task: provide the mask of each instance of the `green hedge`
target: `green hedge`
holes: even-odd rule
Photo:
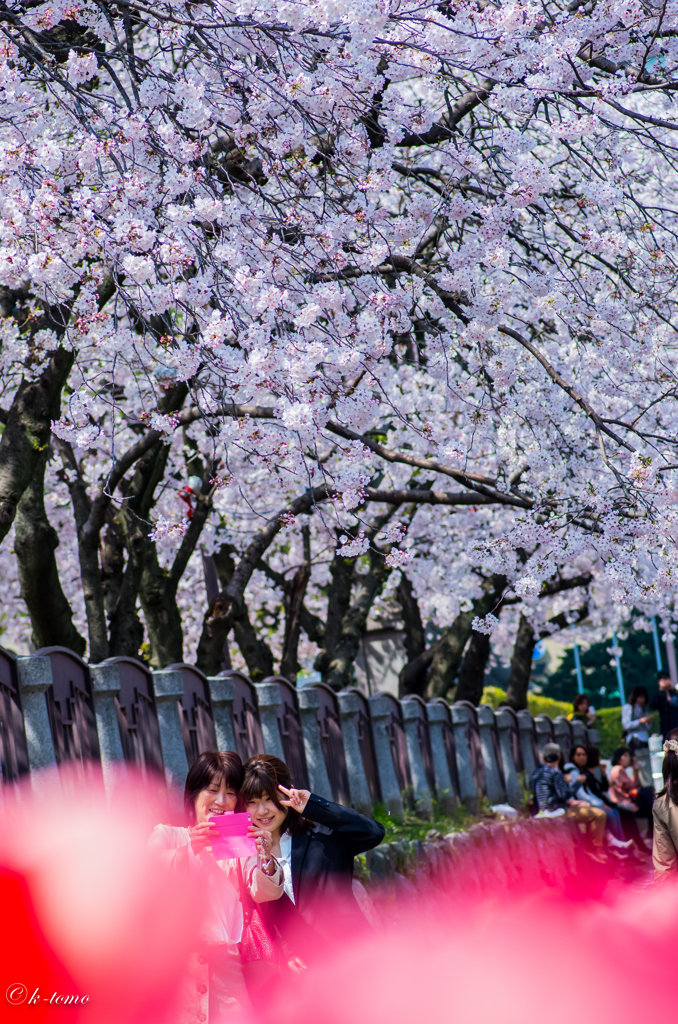
[[[600,709],[596,713],[596,726],[600,732],[600,749],[603,757],[609,757],[615,748],[623,742],[623,735],[621,723],[621,706]],[[528,694],[528,709],[532,715],[546,714],[553,719],[560,715],[568,716],[572,711],[572,704],[534,694]],[[492,705],[496,710],[507,694],[499,687],[489,686],[484,689],[482,703]],[[658,723],[653,720],[653,730],[658,731]]]

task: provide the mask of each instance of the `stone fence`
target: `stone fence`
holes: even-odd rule
[[[544,744],[555,739],[567,753],[574,742],[597,744],[600,734],[578,722],[508,709],[460,702],[450,705],[440,697],[427,703],[413,695],[400,701],[385,692],[368,697],[353,687],[337,693],[321,683],[298,689],[283,677],[271,677],[256,685],[240,671],[227,671],[209,679],[193,666],[178,664],[153,672],[135,659],[118,657],[90,666],[67,648],[50,647],[20,658],[0,648],[0,796],[29,773],[37,785],[40,769],[75,764],[85,777],[102,777],[109,789],[128,765],[165,781],[171,793],[180,794],[189,766],[204,749],[233,749],[244,759],[263,750],[287,761],[297,785],[369,814],[377,802],[399,817],[409,808],[425,818],[432,816],[433,800],[448,814],[462,805],[475,814],[481,799],[518,806],[523,802],[519,773],[531,774]]]

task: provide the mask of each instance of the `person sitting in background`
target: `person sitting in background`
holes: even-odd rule
[[[618,811],[603,790],[599,781],[588,766],[589,758],[589,750],[581,745],[577,745],[570,751],[570,764],[565,766],[566,776],[572,784],[583,776],[584,780],[575,791],[575,798],[596,807],[602,809],[606,817],[606,823],[610,845],[618,848],[631,846],[631,842],[625,838]]]
[[[543,763],[531,775],[530,782],[539,814],[550,816],[565,814],[579,824],[584,824],[590,835],[593,851],[590,856],[601,862],[605,862],[602,852],[606,819],[604,811],[574,798],[574,791],[585,782],[586,777],[581,773],[575,777],[573,782],[568,785],[561,770],[557,767],[562,757],[560,745],[553,743],[546,743],[542,752]]]
[[[678,880],[678,729],[673,729],[664,743],[664,757],[662,767],[664,787],[656,797],[653,807],[654,833],[653,842],[654,882],[673,881]]]
[[[670,732],[678,727],[678,692],[674,687],[670,675],[662,670],[658,675],[659,692],[654,695],[650,702],[650,709],[659,711],[660,719],[660,730],[665,741]]]
[[[642,840],[637,825],[636,818],[641,817],[652,821],[652,805],[654,798],[654,793],[651,787],[642,787],[631,751],[626,745],[616,749],[612,755],[611,762],[609,797],[619,812],[626,837],[632,839],[643,852],[649,852]],[[631,768],[631,775],[627,772]]]
[[[586,727],[592,727],[595,721],[595,711],[591,706],[590,698],[585,694],[578,694],[573,701],[573,711],[568,717],[569,721],[576,720],[581,721]]]
[[[649,711],[649,697],[647,689],[643,686],[635,686],[630,693],[627,703],[623,705],[621,714],[622,724],[625,735],[625,740],[632,754],[637,757],[639,778],[642,786],[652,786],[652,780],[649,759],[649,728],[651,724],[651,715]]]

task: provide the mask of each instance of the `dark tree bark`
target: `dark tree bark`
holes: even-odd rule
[[[383,552],[370,549],[370,567],[367,574],[357,576],[355,593],[350,606],[341,621],[341,635],[329,659],[329,663],[322,679],[337,692],[349,685],[351,680],[351,671],[360,647],[360,642],[366,631],[368,616],[376,597],[381,590],[391,570],[385,564]]]
[[[303,601],[299,611],[300,624],[309,639],[320,647],[325,645],[326,629],[324,619],[307,609]],[[285,584],[285,578],[283,574],[276,571],[262,558],[257,567],[266,574],[269,579],[284,592]]]
[[[490,651],[490,636],[473,630],[461,665],[455,696],[455,700],[467,700],[476,706],[480,704],[483,692],[485,670]]]
[[[119,600],[124,577],[125,561],[124,527],[118,514],[109,509],[106,519],[106,527],[101,546],[101,567],[102,587],[107,615],[111,616]]]
[[[85,653],[86,643],[73,624],[71,607],[61,588],[55,555],[59,542],[58,534],[49,521],[44,506],[44,478],[48,451],[44,450],[40,455],[32,477],[18,503],[15,520],[15,549],[17,558],[21,595],[27,606],[33,630],[33,642],[37,648],[56,645],[68,647],[81,656]]]
[[[59,418],[62,391],[73,365],[74,355],[71,350],[57,348],[50,355],[49,362],[35,380],[23,379],[13,399],[0,440],[0,542],[4,539],[13,524],[19,500],[36,472],[40,455],[51,442],[51,422]],[[27,289],[12,289],[2,286],[0,290],[0,316],[14,319],[23,335],[33,336],[39,330],[52,329],[60,340],[67,328],[75,295],[62,305],[51,307],[38,303],[32,309]],[[98,305],[101,310],[116,290],[113,278],[109,277],[100,288]]]
[[[10,408],[7,421],[0,442],[0,542],[4,539],[12,525],[20,499],[36,473],[41,453],[45,451],[51,440],[51,421],[59,418],[61,393],[73,364],[73,353],[59,348],[53,353],[47,366],[36,381],[22,381]]]
[[[118,518],[124,531],[127,560],[118,599],[109,621],[110,633],[109,648],[112,656],[124,655],[137,657],[145,633],[137,612],[137,605],[147,549],[148,519],[156,485],[162,477],[167,457],[165,446],[158,442],[138,459],[131,483],[120,482],[120,487],[123,497],[123,504]],[[99,529],[95,532],[98,540]]]
[[[458,615],[449,628],[436,642],[403,667],[400,676],[400,689],[402,694],[417,693],[427,699],[446,695],[454,685],[465,647],[472,631],[472,621],[475,616],[483,617],[490,611],[495,611],[502,598],[507,582],[503,575],[494,574],[482,581],[483,595],[475,600],[471,609]]]
[[[528,688],[531,674],[532,658],[535,642],[535,633],[532,626],[525,616],[521,613],[511,661],[510,674],[505,703],[516,711],[526,709]]]
[[[257,682],[274,674],[274,660],[272,651],[266,641],[258,637],[255,629],[249,617],[249,611],[244,600],[241,606],[233,611],[232,619],[233,635],[246,663],[249,674],[253,681]],[[234,558],[235,550],[231,545],[224,545],[213,556],[219,582],[222,590],[228,587],[232,579],[236,566]],[[200,661],[200,650],[197,666],[208,675],[214,675],[222,670],[224,658],[223,649],[219,652],[212,651],[213,662]]]
[[[401,608],[404,627],[404,643],[407,659],[406,664],[416,663],[419,667],[408,679],[408,684],[411,688],[407,691],[402,690],[402,680],[400,690],[400,697],[405,696],[406,692],[421,694],[425,685],[425,674],[427,666],[418,661],[425,652],[425,634],[418,603],[413,591],[411,580],[402,572],[396,593],[397,598]]]
[[[339,625],[339,634],[331,649],[326,640],[326,656],[322,680],[338,692],[351,683],[353,666],[360,648],[360,643],[367,629],[367,619],[376,598],[392,570],[386,565],[385,558],[391,548],[390,544],[383,551],[374,547],[374,539],[394,515],[397,508],[391,508],[385,513],[375,518],[364,533],[371,543],[368,554],[369,568],[367,574],[358,574],[355,570],[356,559],[352,560],[352,582],[353,594],[348,608],[344,613]],[[328,608],[327,637],[332,636],[336,626],[337,612],[331,608],[331,589]],[[337,581],[338,604],[345,599],[345,590],[340,589],[347,584],[342,570]],[[404,510],[409,522],[416,511],[416,506],[410,505]],[[337,558],[337,562],[347,560]]]
[[[89,656],[91,662],[98,663],[109,657],[108,634],[97,538],[91,535],[83,535],[83,528],[88,519],[91,505],[84,480],[70,444],[59,439],[55,439],[55,444],[61,455],[64,471],[62,475],[68,487],[76,525],[81,580],[88,624]]]
[[[405,630],[404,644],[408,660],[411,661],[418,657],[425,649],[425,632],[418,603],[410,579],[402,572],[396,593],[401,607]]]
[[[341,637],[343,620],[350,607],[355,563],[355,559],[345,558],[335,554],[330,567],[330,580],[327,597],[327,612],[324,636],[324,649],[316,657],[314,668],[325,677]]]
[[[139,548],[143,553],[143,564],[140,578],[139,595],[145,618],[149,641],[151,665],[161,668],[183,660],[183,633],[181,617],[177,601],[178,586],[198,543],[201,533],[212,507],[209,481],[217,467],[210,464],[209,468],[204,469],[201,492],[198,496],[189,525],[169,571],[162,569],[158,561],[156,545],[149,538],[149,528],[146,522],[138,522],[143,541]],[[163,458],[159,459],[154,473],[163,472],[169,447],[163,445]],[[151,495],[158,484],[154,483]]]
[[[294,683],[300,667],[298,661],[298,648],[301,626],[301,609],[311,573],[311,568],[309,563],[305,561],[295,572],[293,578],[289,581],[284,593],[285,613],[285,631],[282,656],[280,666],[280,674]]]
[[[311,511],[314,505],[329,498],[333,491],[325,485],[308,491],[274,514],[264,527],[256,533],[238,563],[229,583],[209,605],[203,621],[203,627],[197,653],[197,665],[207,673],[207,665],[211,672],[217,671],[223,656],[223,650],[237,611],[243,604],[245,590],[255,569],[282,526],[285,514],[297,515]]]

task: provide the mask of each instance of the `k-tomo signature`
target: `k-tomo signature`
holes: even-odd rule
[[[59,993],[55,991],[51,995],[41,994],[38,986],[29,997],[26,985],[19,984],[9,987],[6,993],[7,1002],[16,1005],[23,1003],[30,1005],[43,1004],[70,1006],[84,1006],[89,1004],[91,1000],[90,995],[79,995]]]

